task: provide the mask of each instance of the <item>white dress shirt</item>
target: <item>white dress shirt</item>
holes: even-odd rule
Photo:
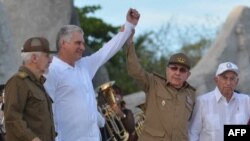
[[[58,134],[57,141],[101,141],[99,127],[103,127],[105,123],[105,119],[101,116],[97,109],[97,106],[94,88],[93,87],[92,80],[98,69],[106,62],[116,53],[120,50],[130,35],[134,26],[133,24],[126,22],[124,31],[119,33],[115,36],[107,43],[100,49],[95,53],[90,56],[82,58],[76,62],[74,67],[73,67],[59,59],[58,57],[54,57],[51,64],[50,63],[49,71],[46,77],[47,79],[44,86],[53,101],[54,121],[55,119],[56,130]]]
[[[191,121],[190,120],[190,124],[189,135],[190,141],[224,141],[224,125],[227,124],[242,124],[246,125],[250,117],[250,98],[248,95],[244,94],[233,93],[233,95],[229,102],[227,102],[225,97],[221,94],[218,88],[216,86],[215,90],[203,95],[197,97],[197,99]]]

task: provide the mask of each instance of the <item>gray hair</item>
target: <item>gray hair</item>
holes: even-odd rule
[[[64,25],[59,31],[57,35],[56,42],[56,48],[58,52],[60,48],[60,43],[62,38],[63,39],[67,41],[69,41],[71,39],[72,35],[71,33],[76,32],[81,32],[79,33],[84,34],[83,30],[78,26],[74,25]]]
[[[31,62],[31,59],[32,55],[36,55],[39,56],[43,53],[41,52],[23,52],[21,53],[22,63],[23,65]]]

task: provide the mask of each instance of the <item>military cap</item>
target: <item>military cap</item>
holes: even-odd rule
[[[190,60],[189,59],[185,54],[181,53],[175,53],[177,54],[173,54],[170,58],[170,59],[168,63],[168,65],[171,64],[179,64],[184,66],[188,68],[189,70],[191,65],[190,64]]]
[[[40,52],[51,53],[55,53],[52,51],[50,51],[49,47],[49,43],[47,39],[42,37],[34,37],[30,38],[25,42],[21,51],[24,52]]]

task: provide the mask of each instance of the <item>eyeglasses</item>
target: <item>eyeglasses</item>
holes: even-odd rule
[[[188,72],[188,69],[183,67],[172,66],[168,66],[168,69],[169,67],[171,71],[175,71],[179,70],[180,73],[184,73]]]

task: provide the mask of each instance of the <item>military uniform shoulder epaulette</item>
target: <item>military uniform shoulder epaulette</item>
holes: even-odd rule
[[[18,76],[23,79],[27,77],[28,75],[26,72],[20,71],[17,73],[17,77]]]
[[[153,72],[153,75],[156,76],[161,79],[165,80],[167,79],[163,76],[157,73]]]
[[[194,91],[196,91],[196,88],[195,88],[189,84],[188,83],[189,88],[190,88]]]

